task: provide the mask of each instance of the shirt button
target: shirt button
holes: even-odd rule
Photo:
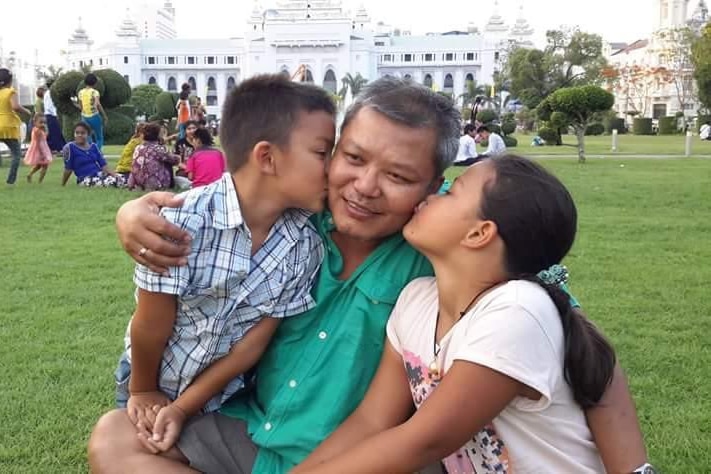
[[[373,304],[378,305],[379,303],[379,301],[374,299],[372,301]]]
[[[269,422],[268,422],[264,425],[264,429],[267,431],[270,431],[272,428],[272,424]]]
[[[331,225],[333,225],[334,221],[332,217],[329,217],[328,219],[328,223]]]
[[[318,336],[321,340],[325,340],[327,337],[327,333],[323,331],[321,331]]]
[[[289,383],[289,387],[291,388],[295,388],[297,386],[297,382],[295,380],[291,380]]]

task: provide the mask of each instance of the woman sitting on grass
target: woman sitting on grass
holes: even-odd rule
[[[171,188],[173,179],[172,166],[179,162],[179,157],[168,152],[162,142],[161,137],[163,129],[159,123],[147,123],[143,129],[143,143],[137,146],[133,156],[132,170],[128,182],[129,188],[148,191],[163,190]]]
[[[85,122],[78,122],[74,128],[74,141],[67,143],[62,151],[65,167],[62,179],[62,186],[66,185],[70,175],[75,174],[78,185],[89,187],[125,187],[125,178],[109,170],[107,163],[102,154],[95,143],[89,143],[89,136],[92,130]]]
[[[143,141],[143,129],[145,125],[143,122],[136,125],[135,132],[129,141],[124,147],[116,166],[116,173],[122,175],[127,179],[128,179],[132,170],[133,155],[136,149]]]
[[[360,406],[294,473],[413,472],[441,459],[447,472],[605,473],[600,454],[587,423],[584,411],[598,405],[616,366],[614,350],[588,319],[573,309],[568,296],[552,281],[544,281],[536,274],[560,263],[574,243],[578,215],[572,198],[562,183],[538,164],[518,156],[502,156],[484,160],[468,169],[444,195],[432,196],[422,203],[402,232],[407,241],[431,260],[436,276],[414,280],[402,291],[387,326],[387,345],[374,380]]]

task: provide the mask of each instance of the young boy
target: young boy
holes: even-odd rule
[[[259,360],[281,318],[303,313],[315,304],[309,294],[324,252],[316,230],[308,222],[309,214],[322,210],[326,193],[325,163],[335,142],[335,107],[326,92],[314,86],[292,82],[279,75],[265,75],[246,80],[230,93],[224,106],[220,141],[225,151],[228,170],[218,182],[186,192],[181,209],[163,209],[162,216],[191,233],[192,247],[187,266],[170,268],[169,275],[158,274],[139,264],[136,268],[137,307],[126,334],[126,348],[116,373],[118,405],[127,408],[130,419],[158,450],[165,451],[178,439],[184,420],[199,412],[215,411],[243,385],[242,375]],[[143,248],[139,253],[141,257],[151,250]]]

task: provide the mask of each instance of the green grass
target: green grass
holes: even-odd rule
[[[685,155],[685,149],[686,137],[681,135],[661,136],[637,136],[628,134],[618,136],[618,154],[659,155]],[[563,144],[572,146],[554,146],[534,147],[530,146],[534,135],[516,135],[520,145],[514,150],[520,153],[531,155],[577,155],[577,140],[572,134],[563,136]],[[587,154],[612,156],[612,136],[589,136],[585,138]],[[711,141],[702,141],[696,135],[692,139],[692,156],[704,156],[711,155]]]
[[[629,375],[652,460],[667,472],[703,473],[711,467],[711,380],[708,376],[711,357],[711,300],[708,289],[711,271],[709,161],[697,159],[681,160],[605,159],[578,166],[574,160],[544,160],[566,182],[577,200],[580,214],[580,236],[567,262],[571,270],[573,290],[586,309],[611,338]],[[125,191],[58,186],[62,166],[55,162],[44,185],[24,183],[25,167],[15,188],[0,185],[0,315],[0,360],[4,369],[0,382],[0,473],[55,473],[86,472],[85,445],[92,426],[100,414],[113,406],[113,371],[122,346],[122,337],[133,306],[132,264],[116,242],[112,221],[119,204],[135,195]],[[3,179],[8,168],[1,168]]]

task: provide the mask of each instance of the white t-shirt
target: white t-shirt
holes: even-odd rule
[[[501,136],[495,133],[490,133],[488,140],[488,147],[485,153],[489,157],[497,155],[502,154],[506,151],[506,146]]]
[[[43,99],[45,115],[57,116],[57,111],[55,106],[51,97],[50,91],[48,90],[44,93]]]
[[[456,452],[442,461],[450,473],[598,473],[605,471],[582,410],[576,403],[563,375],[564,344],[562,327],[556,307],[544,289],[533,283],[525,281],[512,281],[494,289],[483,297],[440,341],[441,349],[437,359],[444,376],[455,360],[469,361],[493,369],[525,384],[543,395],[538,401],[520,397],[511,402],[493,421]],[[430,277],[413,280],[402,292],[387,325],[387,336],[394,348],[402,355],[415,404],[418,408],[437,387],[438,380],[430,376],[429,367],[434,358],[433,347],[438,301],[435,279]]]
[[[708,139],[711,134],[711,126],[707,124],[705,124],[700,127],[700,137],[703,141],[704,140]]]
[[[468,134],[464,134],[460,139],[460,142],[457,156],[454,162],[460,162],[465,160],[469,158],[473,158],[477,156],[477,152],[475,139]]]

